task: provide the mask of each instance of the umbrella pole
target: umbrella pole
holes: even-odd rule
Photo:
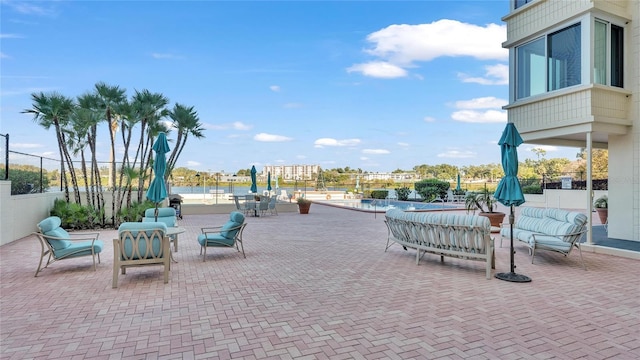
[[[512,204],[510,207],[509,224],[510,222],[510,273],[498,273],[494,276],[498,279],[513,282],[531,282],[531,280],[528,276],[515,273],[515,268],[514,257],[515,253],[514,248],[513,232],[514,218],[514,207]]]
[[[155,212],[154,210],[155,222],[159,221],[158,220],[158,216],[159,212],[158,208],[158,204],[156,201]]]

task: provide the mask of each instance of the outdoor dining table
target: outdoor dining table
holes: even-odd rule
[[[177,252],[178,250],[178,235],[183,233],[187,230],[186,229],[182,227],[174,226],[176,227],[167,227],[166,236],[169,236],[174,245],[174,251]],[[172,252],[170,252],[170,257],[173,262],[177,263],[177,262],[173,257]]]

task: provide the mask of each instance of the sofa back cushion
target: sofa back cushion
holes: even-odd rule
[[[177,225],[177,217],[175,208],[171,207],[166,207],[164,208],[158,208],[158,216],[156,221],[155,212],[155,208],[152,208],[145,210],[145,215],[142,220],[142,222],[160,222],[164,223],[168,227],[173,227]]]
[[[156,258],[162,255],[162,241],[167,230],[166,224],[159,222],[146,222],[142,223],[134,222],[126,222],[121,224],[118,230],[122,259],[133,259]]]
[[[522,207],[520,214],[516,219],[515,226],[518,229],[539,233],[554,235],[564,235],[580,231],[586,226],[587,218],[584,214],[577,212],[573,212],[565,210],[549,208],[549,209],[542,208]]]

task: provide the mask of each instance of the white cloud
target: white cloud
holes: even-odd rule
[[[202,164],[201,163],[196,161],[190,161],[192,160],[188,161],[187,162],[187,166],[190,167],[198,167]]]
[[[408,147],[411,145],[408,143],[402,142],[398,142],[397,145],[403,147]]]
[[[253,126],[245,124],[244,123],[239,121],[234,121],[236,122],[221,124],[204,124],[205,129],[218,130],[231,130],[229,129],[236,130],[245,131],[249,130],[253,128]]]
[[[424,117],[423,121],[426,122],[435,122],[436,120],[435,118],[428,116],[426,117]]]
[[[360,64],[356,64],[348,68],[346,72],[358,72],[364,74],[362,75],[378,78],[396,78],[403,77],[407,76],[407,71],[400,67],[392,64],[388,62],[378,61],[366,63]]]
[[[442,19],[429,24],[409,25],[405,24],[399,25],[392,25],[371,34],[367,37],[367,41],[373,43],[374,47],[366,52],[373,55],[390,61],[397,64],[411,64],[417,61],[429,61],[439,57],[448,56],[467,56],[483,60],[495,59],[508,60],[508,50],[502,48],[502,44],[506,39],[506,25],[489,24],[485,26],[480,26],[447,19]]]
[[[437,155],[437,156],[441,158],[453,158],[457,159],[466,158],[472,158],[476,157],[476,153],[469,151],[449,150],[445,152]]]
[[[183,56],[170,53],[152,53],[151,56],[156,59],[184,59],[184,57]]]
[[[25,143],[14,143],[16,144],[11,144],[12,149],[13,148],[26,149],[31,149],[43,147],[45,146],[41,144]]]
[[[360,144],[361,140],[359,139],[344,139],[340,140],[331,138],[320,138],[314,141],[314,147],[320,147],[330,146],[334,147],[351,146],[356,146]]]
[[[274,92],[278,92],[282,90],[281,89],[280,86],[276,85],[273,85],[269,87],[270,90]]]
[[[24,38],[24,36],[18,34],[14,34],[2,33],[0,35],[0,39],[17,38]]]
[[[287,103],[282,106],[285,108],[290,109],[295,108],[299,108],[303,107],[303,105],[299,103]]]
[[[508,65],[502,64],[497,64],[495,65],[485,66],[486,71],[483,77],[472,77],[464,73],[459,73],[458,76],[463,82],[468,83],[477,83],[483,85],[508,85],[509,79],[509,69]]]
[[[0,58],[9,58],[9,56],[1,52],[0,53]]]
[[[364,154],[374,154],[376,155],[387,154],[391,153],[388,150],[384,149],[363,149],[362,152]]]
[[[388,78],[394,78],[407,76],[406,68],[414,67],[416,62],[425,62],[441,57],[470,57],[481,60],[495,60],[504,61],[508,60],[508,50],[502,48],[501,44],[506,40],[506,25],[488,24],[484,26],[459,22],[455,20],[442,19],[428,24],[410,25],[406,24],[392,25],[368,35],[366,40],[373,45],[364,52],[378,59],[362,64],[355,64],[346,70],[350,72],[354,71],[359,72],[366,76]],[[496,69],[486,69],[490,77],[497,77]]]
[[[494,97],[482,97],[480,98],[476,98],[469,100],[463,100],[455,102],[455,107],[461,109],[481,109],[500,108],[508,104],[508,100],[501,99]]]
[[[461,109],[452,113],[451,118],[456,121],[471,123],[503,123],[507,121],[507,112],[500,108],[508,103],[506,100],[493,97],[482,97],[469,100],[463,100],[455,102],[455,108]]]
[[[451,118],[456,121],[464,122],[469,123],[507,123],[507,112],[498,110],[477,111],[473,110],[461,110],[454,112],[451,116]]]
[[[369,160],[369,158],[367,157],[362,156],[361,158],[360,156],[360,160],[365,161]]]
[[[290,141],[293,139],[292,138],[280,135],[270,134],[264,133],[260,133],[255,135],[253,139],[257,141],[264,142],[281,142]]]

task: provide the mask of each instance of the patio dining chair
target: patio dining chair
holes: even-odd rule
[[[268,208],[272,216],[275,212],[275,215],[278,215],[276,207],[277,199],[277,195],[273,195],[270,199],[269,201]]]
[[[88,232],[78,233],[75,232],[69,233],[61,227],[61,219],[56,216],[52,216],[43,220],[37,224],[38,232],[34,233],[40,241],[41,249],[39,264],[34,277],[37,277],[40,271],[47,267],[53,262],[66,259],[76,258],[84,256],[92,256],[94,272],[96,269],[96,255],[98,259],[98,263],[100,263],[100,254],[104,245],[102,241],[98,239],[99,233],[95,232],[87,233]],[[43,260],[47,257],[44,267],[42,267]]]
[[[245,217],[240,211],[234,211],[230,213],[230,220],[221,226],[213,226],[201,228],[202,233],[198,236],[197,240],[201,247],[200,255],[203,255],[203,262],[206,261],[207,247],[222,247],[235,248],[238,252],[242,252],[243,257],[246,258],[243,245],[242,233],[246,225],[245,221]]]

